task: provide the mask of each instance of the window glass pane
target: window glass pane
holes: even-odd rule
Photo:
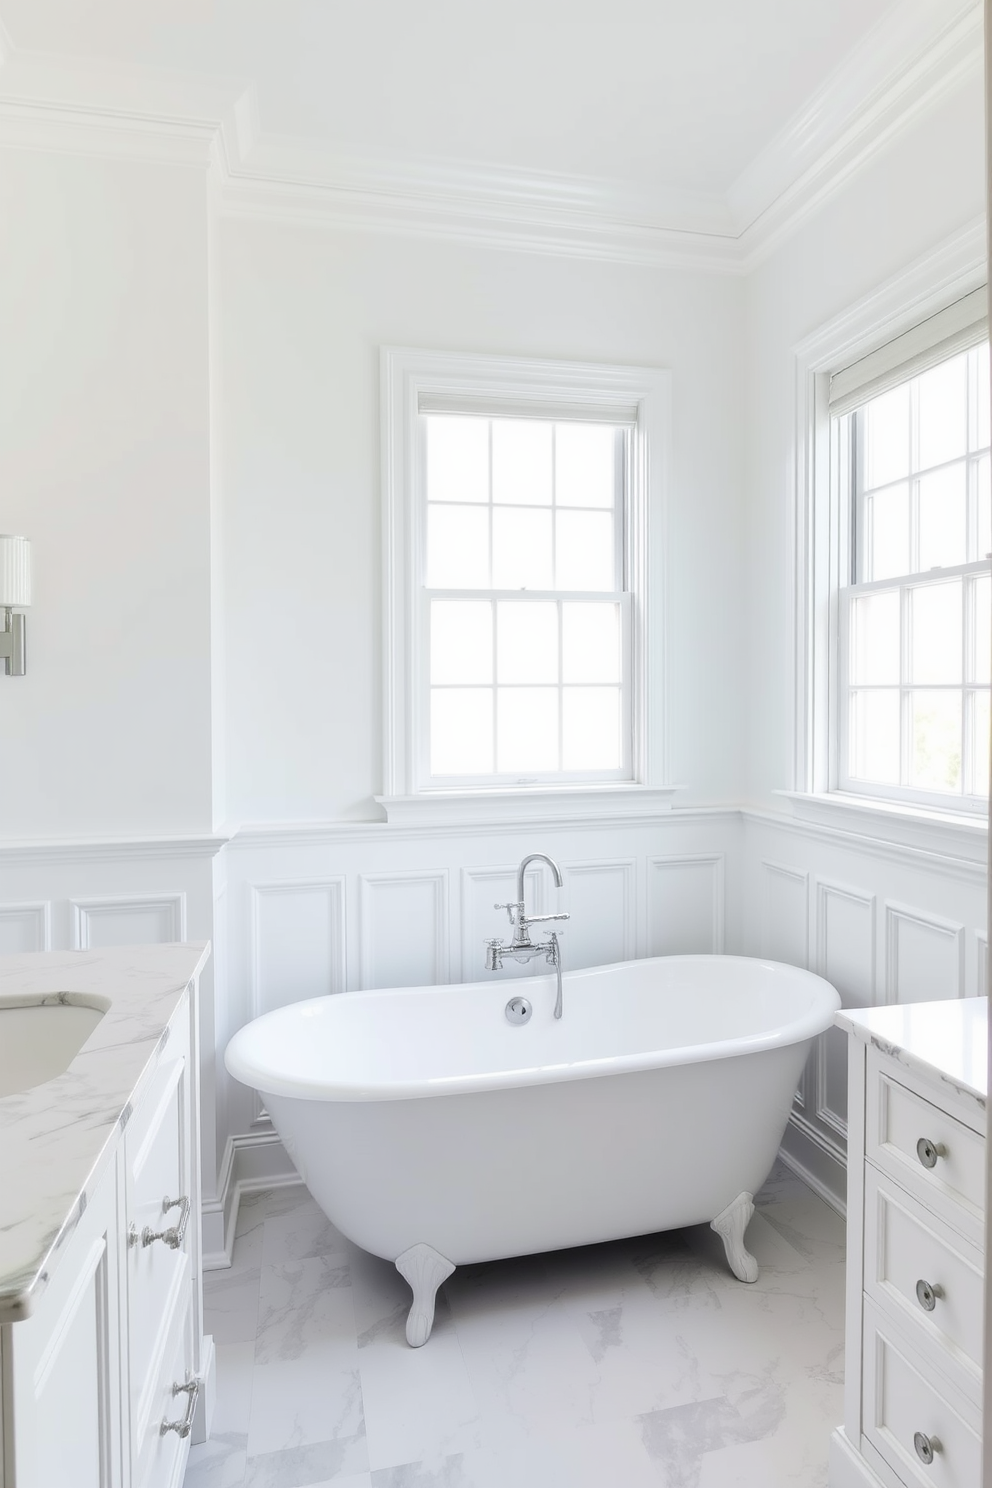
[[[962,679],[962,582],[957,581],[916,587],[910,591],[911,643],[910,680],[914,683],[960,683]]]
[[[552,589],[552,511],[493,508],[493,586],[497,589]]]
[[[980,449],[988,447],[990,443],[990,358],[989,343],[976,348],[975,357],[977,368],[977,439],[974,447]]]
[[[618,605],[567,603],[562,606],[563,614],[563,681],[567,683],[618,683],[620,679],[621,655],[620,609]]]
[[[426,416],[427,434],[427,493],[429,501],[452,502],[487,502],[489,498],[489,423],[487,419],[457,416]]]
[[[558,725],[558,688],[530,687],[525,688],[501,687],[497,689],[497,768],[502,773],[542,773],[559,770]]]
[[[911,694],[913,759],[912,784],[921,789],[946,792],[959,792],[961,784],[961,728],[962,694],[957,691],[926,692],[919,691]]]
[[[492,681],[492,606],[488,600],[470,601],[432,600],[430,608],[431,654],[430,679],[433,684],[475,683],[484,684]]]
[[[920,478],[919,486],[919,571],[924,572],[934,567],[945,567],[967,562],[967,532],[966,503],[967,479],[966,466],[963,462]]]
[[[977,560],[988,557],[992,552],[992,482],[990,482],[990,456],[984,456],[978,462],[978,510],[977,533],[977,552],[971,556]]]
[[[620,689],[605,687],[566,687],[563,693],[563,768],[569,771],[618,769],[621,764]]]
[[[557,589],[613,591],[616,586],[614,558],[614,519],[612,513],[587,511],[559,511],[557,515],[555,585]]]
[[[615,500],[615,462],[616,432],[614,426],[571,423],[560,423],[555,425],[555,475],[556,501],[559,505],[589,507],[612,508]]]
[[[900,684],[900,595],[898,590],[863,596],[854,600],[851,607],[851,671],[853,684]]]
[[[974,581],[975,618],[973,674],[970,680],[988,685],[992,680],[992,672],[990,672],[990,650],[992,646],[990,599],[992,592],[992,578],[988,575],[982,575]]]
[[[910,439],[910,401],[908,385],[903,385],[873,400],[867,405],[865,421],[866,437],[866,486],[871,488],[902,479],[909,473]]]
[[[909,484],[900,484],[867,498],[865,511],[869,557],[863,577],[868,581],[885,579],[904,575],[910,571],[910,523]]]
[[[495,503],[550,505],[552,498],[552,424],[537,420],[493,419],[492,428],[493,498]]]
[[[983,797],[989,789],[990,705],[989,692],[983,692],[973,695],[973,714],[972,793]]]
[[[963,353],[923,374],[918,378],[918,469],[922,469],[962,456],[967,451],[967,353]]]
[[[497,678],[500,683],[558,683],[558,607],[555,603],[502,602],[497,604]]]
[[[492,690],[483,688],[433,689],[431,695],[431,773],[436,776],[489,774],[493,772],[492,719]]]
[[[431,505],[428,509],[427,585],[436,588],[483,588],[489,585],[489,554],[488,508]]]
[[[900,697],[896,688],[876,691],[853,693],[851,697],[850,730],[850,773],[853,778],[885,784],[900,784]]]

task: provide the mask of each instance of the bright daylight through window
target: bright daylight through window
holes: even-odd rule
[[[624,578],[624,496],[628,430],[619,424],[544,417],[491,417],[441,412],[422,414],[425,513],[423,587],[425,652],[429,772],[432,781],[529,783],[550,780],[630,779],[629,617]]]
[[[989,771],[990,599],[989,553],[992,548],[992,495],[990,491],[989,347],[986,341],[959,351],[869,398],[833,422],[833,448],[848,526],[841,543],[841,579],[838,621],[839,772],[841,789],[923,804],[984,811]]]

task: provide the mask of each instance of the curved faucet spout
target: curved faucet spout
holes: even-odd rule
[[[524,901],[524,882],[526,869],[531,862],[540,861],[548,865],[552,871],[556,887],[560,889],[563,885],[563,880],[559,865],[549,856],[542,853],[534,853],[525,857],[519,866],[517,874],[517,902],[522,905]]]

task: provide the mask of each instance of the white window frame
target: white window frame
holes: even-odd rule
[[[660,369],[526,359],[384,347],[381,353],[383,564],[383,796],[378,797],[391,822],[423,818],[425,807],[441,807],[447,819],[465,806],[475,816],[486,802],[498,813],[511,798],[524,814],[621,814],[669,807],[673,789],[666,784],[665,627],[665,514],[670,425],[670,372]],[[627,442],[626,507],[622,525],[629,625],[630,760],[627,780],[541,781],[536,787],[498,784],[425,787],[427,735],[419,702],[424,684],[422,569],[423,461],[421,457],[420,416],[425,407],[463,408],[491,416],[518,413],[632,420]]]
[[[795,729],[792,788],[785,791],[798,815],[822,824],[864,827],[873,818],[872,830],[905,842],[924,840],[914,835],[913,821],[985,835],[988,815],[968,803],[942,797],[932,803],[889,797],[866,786],[846,790],[840,776],[839,745],[842,712],[838,668],[841,620],[840,593],[848,559],[848,497],[838,460],[832,458],[833,431],[829,401],[831,375],[867,356],[986,284],[985,225],[981,220],[948,241],[813,334],[796,348],[796,493],[793,536],[796,559],[794,590],[794,707]]]

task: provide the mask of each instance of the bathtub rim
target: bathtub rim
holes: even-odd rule
[[[332,994],[300,1000],[259,1016],[238,1030],[227,1044],[224,1055],[225,1066],[234,1079],[260,1093],[294,1099],[344,1103],[409,1100],[501,1090],[611,1076],[746,1056],[805,1042],[830,1028],[841,1005],[840,995],[826,979],[811,971],[762,957],[703,955],[635,958],[639,961],[691,962],[712,961],[785,971],[817,990],[822,1000],[790,1022],[756,1034],[677,1047],[551,1064],[547,1063],[467,1074],[422,1076],[417,1079],[320,1083],[302,1076],[274,1072],[247,1052],[258,1039],[260,1025],[271,1027],[302,1007],[347,998],[373,1002],[407,992],[428,996],[481,987],[491,991],[493,982],[440,984],[413,988],[394,987]],[[577,970],[570,975],[577,978],[584,971],[603,973],[633,965],[633,959]],[[520,995],[521,981],[509,985]]]

